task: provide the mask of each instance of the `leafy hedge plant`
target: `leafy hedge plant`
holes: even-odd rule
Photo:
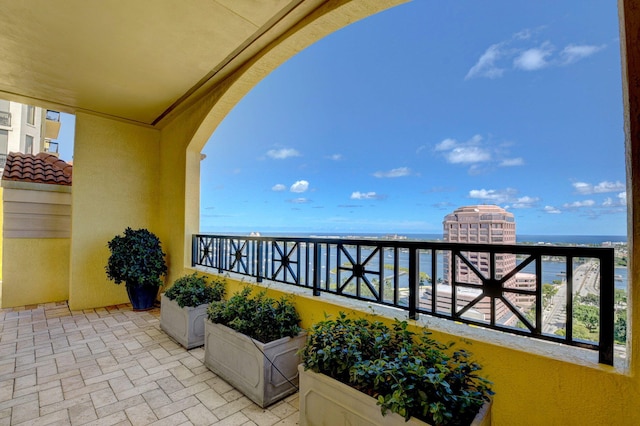
[[[181,307],[196,307],[205,304],[209,304],[214,301],[218,301],[222,300],[225,294],[225,279],[216,277],[209,285],[205,276],[200,276],[194,272],[193,274],[184,276],[179,278],[174,282],[173,286],[164,293],[167,298],[176,302]]]
[[[306,345],[301,352],[305,368],[334,378],[376,398],[383,414],[389,411],[396,413],[407,419],[414,417],[433,425],[469,425],[481,407],[493,394],[491,383],[477,373],[482,368],[470,359],[470,354],[464,350],[452,350],[453,344],[445,345],[431,338],[428,332],[418,335],[408,330],[406,321],[395,321],[391,328],[380,322],[361,318],[351,319],[342,312],[336,320],[327,319],[314,325],[309,332]]]
[[[301,330],[299,325],[300,319],[290,296],[284,296],[278,300],[267,296],[266,291],[262,290],[255,297],[251,297],[252,287],[246,286],[241,291],[236,293],[226,301],[213,301],[208,308],[208,317],[212,322],[222,324],[263,343],[267,343],[285,337],[295,337]]]
[[[163,282],[160,277],[166,274],[167,267],[159,238],[147,229],[134,229],[127,227],[122,236],[118,235],[108,242],[108,247],[111,253],[105,268],[108,279],[112,280],[117,284],[125,282],[127,286],[162,286]]]

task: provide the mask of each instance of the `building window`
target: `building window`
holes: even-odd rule
[[[28,105],[27,108],[27,113],[26,120],[27,124],[34,125],[35,125],[35,107],[33,106]]]
[[[24,152],[27,154],[33,154],[33,143],[34,139],[33,136],[27,135],[25,137],[25,147]]]
[[[0,130],[0,168],[4,168],[6,161],[8,150],[8,131],[6,130]]]

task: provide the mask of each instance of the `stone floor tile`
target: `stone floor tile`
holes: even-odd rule
[[[230,416],[234,413],[238,412],[249,406],[254,403],[244,396],[232,402],[230,402],[220,407],[213,410],[213,414],[218,418],[223,419]]]
[[[69,417],[68,412],[65,408],[64,410],[62,410],[43,415],[39,417],[17,425],[15,426],[31,426],[60,425],[70,425],[71,423]]]
[[[152,423],[153,426],[185,426],[190,424],[189,419],[181,411],[170,416]]]
[[[118,401],[118,399],[111,388],[106,388],[91,393],[90,395],[94,407],[98,408],[114,403]]]
[[[299,423],[299,414],[297,411],[295,414],[291,414],[291,415],[281,420],[274,425],[278,426],[297,426]]]
[[[243,397],[243,394],[239,391],[236,389],[232,388],[229,391],[222,394],[222,397],[229,402],[231,402]]]
[[[86,426],[102,426],[127,425],[132,425],[124,411],[120,411],[112,414],[87,423]]]
[[[217,376],[213,378],[207,381],[207,382],[211,388],[221,395],[232,390],[234,388],[233,387],[221,378]]]
[[[102,382],[111,380],[111,379],[119,377],[124,376],[124,372],[120,370],[85,379],[85,384],[89,385]]]
[[[270,426],[280,421],[282,419],[268,410],[261,408],[254,404],[253,404],[240,411],[244,414],[255,423],[259,426]]]
[[[108,388],[109,386],[108,382],[103,381],[101,382],[84,386],[80,388],[69,391],[64,393],[65,400],[68,399],[72,399],[76,397],[84,395],[88,395],[93,392]]]
[[[12,408],[19,405],[36,400],[37,402],[38,397],[38,393],[31,393],[26,395],[0,402],[0,410],[7,408]]]
[[[164,418],[186,409],[195,406],[201,402],[194,396],[190,396],[184,399],[165,405],[161,406],[155,409],[155,413],[158,417],[160,419]]]
[[[268,408],[271,413],[275,415],[281,419],[288,417],[293,414],[298,412],[298,409],[285,401],[280,401],[273,405]]]
[[[204,347],[186,351],[159,328],[159,309],[147,312],[134,312],[128,304],[70,313],[65,302],[0,310],[0,426],[20,424],[29,425],[72,425],[87,424],[96,426],[149,424],[164,425],[225,425],[264,426],[275,424],[286,426],[296,425],[298,420],[298,397],[293,395],[265,410],[254,404],[204,365]]]
[[[150,407],[155,409],[164,405],[169,405],[172,401],[162,389],[158,388],[153,390],[145,392],[142,395],[145,400]]]
[[[147,392],[159,388],[158,384],[154,382],[150,382],[143,385],[133,387],[133,388],[123,391],[117,393],[118,399],[126,399],[134,396],[143,394]]]
[[[44,406],[40,404],[40,415],[46,415],[60,411],[66,411],[72,406],[85,404],[91,402],[90,394],[82,394],[84,395],[77,396],[73,398],[67,398],[62,401]]]
[[[168,394],[176,392],[185,388],[176,378],[172,376],[168,376],[168,377],[157,380],[158,385]]]
[[[205,426],[212,425],[217,423],[219,419],[206,407],[201,403],[186,409],[183,412],[188,418],[193,425],[198,426]]]
[[[195,395],[210,388],[204,383],[198,383],[194,385],[180,390],[179,390],[168,395],[173,401],[177,401],[185,398],[192,395]]]
[[[27,373],[23,375],[15,378],[14,390],[18,390],[26,388],[33,387],[37,384],[37,378],[35,373]]]
[[[126,409],[125,412],[129,420],[134,426],[143,425],[148,425],[154,422],[158,419],[153,410],[144,402],[137,405]]]
[[[29,401],[22,404],[16,405],[12,407],[11,422],[13,424],[18,424],[30,420],[37,418],[39,415],[39,404],[38,399],[34,399],[36,400]]]
[[[4,401],[12,399],[14,386],[13,380],[2,380],[4,381],[0,381],[0,403]]]
[[[94,420],[98,419],[97,414],[93,405],[89,400],[87,402],[79,404],[75,404],[68,408],[68,412],[71,425],[82,425]]]
[[[176,379],[180,381],[187,379],[194,376],[194,375],[191,371],[191,370],[186,367],[181,363],[175,367],[169,370]],[[12,366],[11,371],[13,371],[13,367]]]
[[[142,396],[138,395],[128,399],[119,401],[96,409],[99,418],[105,417],[119,411],[124,411],[128,408],[141,404],[145,402]]]
[[[225,418],[220,420],[215,426],[240,426],[244,425],[251,420],[246,417],[243,413],[239,412],[235,412],[235,413]]]
[[[61,385],[59,385],[48,389],[40,390],[39,395],[40,406],[44,406],[60,402],[64,400],[63,390]]]
[[[208,389],[195,395],[209,410],[213,410],[222,406],[228,403],[224,398],[212,389]]]
[[[84,381],[81,376],[79,372],[75,375],[74,375],[61,379],[61,383],[63,392],[69,392],[73,390],[81,388],[85,386]]]

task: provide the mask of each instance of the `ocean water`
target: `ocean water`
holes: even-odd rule
[[[546,235],[542,234],[536,235],[516,235],[516,243],[540,243],[563,244],[590,245],[598,245],[609,242],[614,243],[626,243],[627,239],[626,235]],[[262,236],[285,236],[314,237],[353,237],[357,238],[372,237],[387,237],[391,234],[379,233],[300,233],[278,232],[264,232]],[[405,237],[414,240],[420,240],[437,241],[442,240],[442,233],[399,233],[398,236]],[[249,236],[249,233],[244,234]]]

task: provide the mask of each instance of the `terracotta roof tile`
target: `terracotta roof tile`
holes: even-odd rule
[[[4,180],[51,184],[72,186],[72,165],[65,162],[54,155],[47,153],[40,153],[36,155],[19,153],[12,152],[8,155],[2,178]]]

